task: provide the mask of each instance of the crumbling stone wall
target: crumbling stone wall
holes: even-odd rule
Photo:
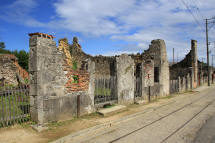
[[[14,65],[15,60],[17,60],[15,56],[13,57],[2,54],[0,56],[0,79],[5,78],[5,83],[7,84],[18,85],[18,84],[16,76],[17,70],[15,63]]]
[[[189,73],[192,80],[191,84],[191,88],[196,88],[198,84],[201,80],[202,79],[199,79],[201,73],[199,71],[199,65],[202,63],[198,62],[197,51],[197,41],[195,40],[191,40],[191,49],[190,51],[183,60],[178,63],[171,66],[170,69],[170,79],[177,79],[179,75],[181,77],[186,77]]]
[[[29,75],[27,71],[22,68],[18,63],[17,59],[14,55],[10,54],[0,54],[0,79],[4,78],[5,80],[4,79],[5,84],[8,84],[17,86],[19,83],[20,82],[24,82],[24,79],[29,79]],[[22,80],[20,81],[18,83],[18,80]],[[19,79],[16,78],[20,77],[19,78]]]
[[[161,96],[168,95],[169,95],[169,65],[167,56],[166,47],[164,40],[158,39],[157,40],[153,40],[150,45],[148,50],[144,51],[144,53],[143,54],[147,56],[148,55],[152,56],[154,61],[154,67],[159,69],[159,79],[158,83],[161,85],[160,94]]]
[[[167,59],[165,44],[163,40],[153,40],[148,50],[146,50],[143,54],[131,55],[121,54],[123,55],[110,57],[98,56],[94,57],[84,53],[76,37],[74,37],[72,45],[69,44],[66,38],[59,40],[59,44],[58,48],[53,40],[53,36],[41,33],[31,33],[30,36],[30,48],[29,69],[31,80],[30,86],[31,106],[31,114],[32,120],[42,124],[50,121],[54,121],[77,115],[77,106],[80,104],[80,113],[82,114],[89,113],[95,110],[94,105],[95,79],[100,78],[109,78],[113,76],[116,77],[116,89],[119,104],[128,104],[134,102],[136,78],[141,77],[141,84],[142,96],[148,99],[147,96],[149,88],[151,94],[156,96],[169,94],[169,67]],[[155,80],[155,73],[160,75]],[[79,104],[77,102],[78,97],[80,97],[80,102]],[[154,72],[156,67],[158,73]]]
[[[114,57],[99,56],[95,56],[97,57],[92,57],[92,61],[96,62],[95,63],[95,77],[98,78],[110,78],[111,76],[115,76],[116,74],[116,57],[112,56]]]
[[[72,45],[69,45],[69,50],[72,58],[72,62],[73,66],[77,66],[77,69],[81,69],[85,67],[85,66],[88,61],[92,56],[89,55],[83,52],[82,49],[81,45],[78,42],[78,40],[76,36],[75,38],[74,36]]]
[[[68,93],[76,91],[87,91],[88,89],[89,79],[88,66],[87,62],[80,61],[82,60],[80,59],[76,59],[78,58],[77,54],[75,57],[73,53],[72,57],[71,55],[68,40],[65,38],[59,40],[59,44],[58,49],[63,52],[65,57],[64,60],[65,61],[64,68],[64,72],[68,80],[66,83],[65,88],[66,86],[66,93]],[[72,48],[77,48],[77,46],[81,46],[77,43],[75,43],[77,45],[74,47]],[[81,51],[81,47],[75,50]],[[87,60],[87,56],[84,60],[85,61]],[[76,42],[77,42],[77,39],[75,37]],[[74,41],[73,43],[74,45]]]
[[[57,49],[53,36],[41,33],[33,33],[29,34],[30,38],[29,68],[30,76],[30,93],[31,101],[30,105],[31,115],[32,120],[37,122],[38,124],[42,124],[51,121],[55,121],[65,119],[72,116],[76,116],[77,112],[77,96],[80,96],[80,114],[90,113],[92,101],[88,94],[88,90],[89,76],[86,69],[72,69],[73,64],[71,62],[72,57],[68,54],[68,47],[67,40],[64,39],[59,41],[60,43]],[[78,74],[78,82],[73,82],[75,74]]]

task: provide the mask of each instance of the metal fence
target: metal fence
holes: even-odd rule
[[[142,82],[141,77],[137,77],[136,79],[135,92],[135,98],[142,97]]]
[[[2,127],[14,124],[15,123],[20,123],[26,121],[28,121],[30,118],[30,102],[29,91],[29,87],[24,85],[23,86],[17,87],[1,87],[0,90],[0,127]]]
[[[109,77],[111,78],[99,78],[95,79],[95,91],[94,95],[95,93],[94,102],[96,104],[102,104],[110,102],[114,102],[118,100],[116,93],[116,77],[114,76]]]

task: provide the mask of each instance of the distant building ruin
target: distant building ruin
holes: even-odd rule
[[[201,77],[199,70],[198,62],[197,51],[197,41],[195,40],[191,40],[191,49],[190,51],[183,60],[178,63],[175,64],[170,67],[170,79],[176,79],[180,76],[181,77],[186,77],[189,73],[190,79],[191,77],[192,83],[191,88],[196,88],[199,84],[200,86],[200,75]]]

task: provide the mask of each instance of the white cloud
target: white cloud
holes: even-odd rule
[[[202,0],[183,0],[185,2],[193,13],[194,17],[198,20],[201,25],[201,27],[195,23],[194,19],[187,9],[180,0],[156,0],[152,1],[146,0],[108,0],[110,1],[104,0],[62,0],[55,3],[56,11],[57,15],[61,18],[61,26],[72,31],[79,32],[84,34],[97,36],[108,35],[115,40],[122,40],[132,42],[132,46],[124,46],[124,51],[133,52],[148,48],[151,40],[156,39],[165,39],[169,55],[173,54],[170,49],[174,48],[183,54],[178,55],[183,57],[190,49],[190,44],[189,40],[192,38],[198,40],[204,38],[205,35],[202,29],[204,25],[203,17],[211,17],[215,12],[214,0],[208,0],[206,3]]]
[[[97,37],[100,36],[104,36],[108,37],[112,40],[120,40],[127,41],[129,45],[119,45],[119,53],[124,51],[129,52],[136,52],[147,48],[151,40],[156,39],[164,39],[166,43],[169,56],[172,55],[172,48],[175,48],[181,58],[190,50],[190,38],[195,39],[199,41],[199,54],[201,57],[204,53],[204,44],[205,34],[203,30],[204,24],[203,18],[215,16],[215,9],[214,0],[207,0],[207,3],[203,0],[59,0],[53,4],[54,6],[56,15],[53,15],[50,22],[46,23],[42,23],[38,21],[30,16],[31,11],[37,6],[36,0],[16,0],[12,5],[7,7],[5,14],[0,16],[0,18],[15,20],[19,22],[24,22],[24,25],[60,29],[68,31],[81,33],[84,35],[88,35]],[[193,14],[192,16],[187,8],[182,1],[189,7]],[[196,24],[193,16],[197,19],[200,24],[200,26]],[[211,30],[209,34],[214,34],[215,30]],[[215,40],[215,39],[210,38],[210,40]]]
[[[114,34],[119,33],[124,30],[120,25],[119,25],[121,21],[119,21],[118,17],[125,14],[127,11],[129,9],[134,5],[135,1],[133,0],[87,0],[89,1],[83,0],[62,0],[54,4],[56,9],[57,14],[61,20],[64,28],[77,32],[82,32],[80,33],[87,34],[97,36]]]

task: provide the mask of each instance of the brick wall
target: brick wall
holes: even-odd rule
[[[78,91],[87,91],[89,87],[89,73],[87,71],[83,70],[77,70],[67,69],[66,72],[67,72],[66,76],[68,79],[67,83],[65,85],[67,94],[68,93]],[[74,77],[77,77],[77,81],[75,81]]]

